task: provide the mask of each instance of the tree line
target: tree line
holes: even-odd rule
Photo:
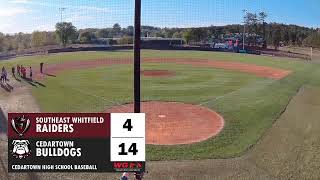
[[[38,48],[53,45],[60,45],[65,46],[68,44],[85,44],[96,43],[98,39],[110,38],[114,38],[118,40],[110,42],[116,44],[133,44],[134,27],[130,26],[123,28],[117,23],[113,27],[100,29],[96,28],[78,29],[69,22],[56,23],[56,31],[35,31],[32,33],[17,33],[12,35],[0,33],[0,52],[19,51],[32,48]],[[289,25],[277,23],[265,23],[266,14],[260,13],[259,14],[247,13],[244,19],[246,30],[246,44],[255,46],[259,43],[264,47],[271,45],[278,47],[281,45],[306,46],[320,47],[320,29],[316,29],[294,25]],[[244,25],[236,24],[235,25],[215,26],[192,28],[162,28],[150,26],[142,26],[142,37],[183,38],[187,44],[198,42],[207,43],[218,42],[222,42],[231,37],[239,39],[242,39],[244,29]]]

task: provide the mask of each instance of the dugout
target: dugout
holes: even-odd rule
[[[146,49],[150,48],[161,49],[167,49],[173,46],[177,46],[185,44],[184,40],[181,38],[168,38],[150,37],[143,37],[145,38],[141,38],[141,47]]]

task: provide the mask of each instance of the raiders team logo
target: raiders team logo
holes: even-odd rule
[[[14,131],[15,131],[21,138],[26,131],[27,131],[30,126],[30,119],[26,117],[23,115],[22,117],[18,117],[11,120],[11,125]]]
[[[14,157],[16,158],[23,159],[31,155],[30,144],[28,140],[13,140],[12,144],[13,146],[13,148],[11,152]]]

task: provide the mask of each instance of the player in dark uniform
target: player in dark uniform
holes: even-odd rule
[[[2,69],[1,78],[2,76],[2,83],[6,83],[8,80],[9,82],[7,72],[4,66]]]
[[[21,72],[20,74],[21,70],[19,64],[17,66],[17,73],[20,77],[21,76]]]
[[[40,73],[43,74],[43,67],[44,63],[42,61],[40,64]]]
[[[15,76],[15,67],[13,65],[12,70],[12,74],[14,78]]]
[[[29,71],[30,75],[30,79],[32,82],[33,79],[32,78],[33,72],[32,74],[32,70],[31,66]]]

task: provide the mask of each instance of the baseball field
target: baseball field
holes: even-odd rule
[[[320,64],[295,59],[227,53],[191,51],[166,51],[142,50],[142,57],[141,89],[142,111],[147,112],[147,161],[154,161],[217,159],[224,159],[242,156],[253,147],[272,129],[274,124],[286,109],[290,101],[303,86],[320,86]],[[34,105],[34,111],[49,112],[132,112],[133,90],[133,68],[132,51],[112,51],[110,52],[80,52],[21,57],[15,59],[0,61],[0,67],[5,66],[9,71],[11,67],[21,64],[26,67],[32,66],[34,73],[34,80],[30,82],[19,77],[10,77],[9,83],[13,90],[3,87],[0,98],[4,99],[13,95],[18,88],[23,88],[19,95],[26,93],[30,99],[29,103],[4,106],[2,111],[10,111],[15,110],[23,112]],[[45,75],[39,73],[39,62],[44,62]],[[280,139],[275,137],[272,141],[276,141]]]

